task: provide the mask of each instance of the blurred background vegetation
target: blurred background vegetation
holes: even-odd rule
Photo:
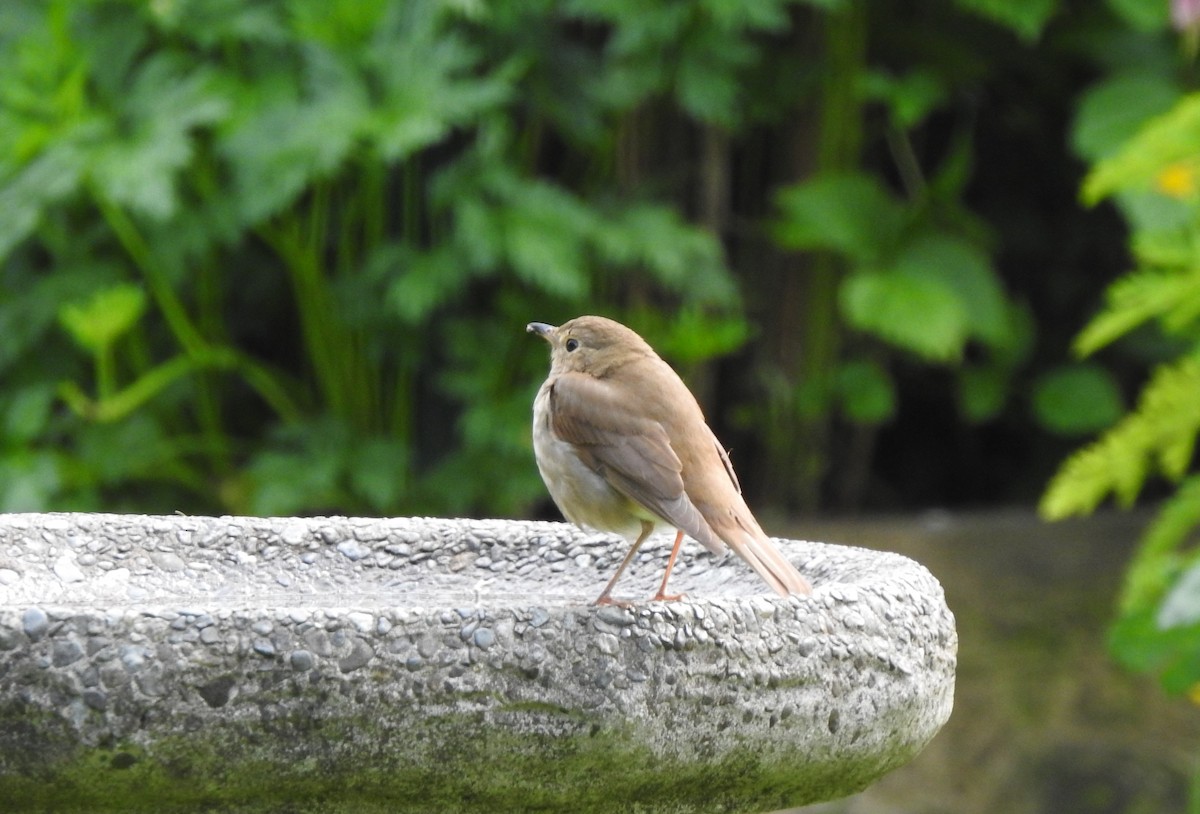
[[[923,0],[909,4],[852,0],[497,0],[5,0],[0,18],[0,510],[128,510],[144,512],[554,515],[533,466],[528,427],[532,396],[547,369],[544,347],[525,336],[524,323],[600,312],[633,325],[684,373],[733,453],[753,504],[781,513],[1035,504],[1048,519],[1089,512],[1111,495],[1129,505],[1143,492],[1164,502],[1130,566],[1112,642],[1124,662],[1200,697],[1200,572],[1193,533],[1200,520],[1194,441],[1200,424],[1200,130],[1195,3],[1148,0]]]
[[[1179,352],[1170,331],[1141,330],[1085,361],[1070,354],[1072,337],[1101,305],[1104,286],[1131,264],[1126,227],[1191,213],[1190,164],[1178,163],[1175,192],[1125,193],[1125,176],[1093,184],[1085,208],[1077,199],[1085,172],[1185,94],[1193,67],[1159,2],[932,0],[913,4],[716,0],[695,3],[245,0],[12,0],[0,8],[0,429],[0,509],[530,514],[548,505],[531,461],[527,427],[531,395],[546,369],[545,350],[522,334],[524,323],[601,311],[636,326],[686,374],[735,453],[755,502],[785,511],[1031,502],[1078,439],[1113,424],[1149,366]]]

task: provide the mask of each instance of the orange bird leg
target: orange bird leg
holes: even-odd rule
[[[682,530],[678,530],[672,551],[670,555],[663,578],[657,593],[653,598],[654,601],[674,601],[682,598],[685,594],[678,594],[670,595],[666,594],[666,589],[669,577],[673,568],[680,550],[684,534]]]
[[[642,531],[618,567],[616,572],[605,587],[602,593],[593,604],[598,605],[616,605],[625,606],[629,603],[612,599],[610,594],[617,581],[630,562],[641,545],[653,530],[654,526],[653,522],[642,520],[641,525]]]

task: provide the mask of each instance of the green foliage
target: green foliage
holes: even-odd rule
[[[1151,320],[1156,320],[1167,333],[1184,336],[1194,331],[1200,312],[1200,256],[1193,258],[1180,258],[1180,262],[1165,267],[1154,264],[1132,272],[1115,282],[1107,291],[1105,307],[1081,331],[1073,345],[1079,355],[1088,355],[1111,343]]]
[[[1173,364],[1160,367],[1145,388],[1136,408],[1093,444],[1078,452],[1065,463],[1049,486],[1041,504],[1042,513],[1050,519],[1059,519],[1075,514],[1089,513],[1109,494],[1115,495],[1121,504],[1128,506],[1135,500],[1149,474],[1156,470],[1172,480],[1181,479],[1190,463],[1197,433],[1200,429],[1200,401],[1196,397],[1200,383],[1200,360],[1189,356]]]
[[[1092,364],[1080,364],[1060,367],[1043,375],[1036,383],[1033,398],[1033,406],[1042,425],[1062,435],[1079,435],[1093,433],[1106,428],[1115,422],[1123,410],[1122,398],[1114,377],[1102,367]]]
[[[980,15],[994,20],[1007,26],[1023,37],[1030,39],[1037,37],[1048,21],[1058,10],[1058,4],[1053,0],[958,0],[961,6]]]
[[[86,303],[65,303],[59,311],[59,320],[74,340],[87,352],[97,355],[107,352],[118,338],[129,331],[141,317],[146,307],[145,293],[138,287],[127,283],[106,289],[95,291]]]
[[[1157,33],[1166,27],[1168,21],[1169,3],[1147,3],[1142,0],[1108,0],[1107,5],[1116,12],[1137,30]]]
[[[1200,477],[1192,475],[1182,480],[1174,495],[1166,501],[1153,522],[1145,532],[1139,544],[1139,549],[1128,572],[1121,602],[1121,611],[1126,614],[1143,613],[1157,608],[1159,600],[1164,598],[1173,582],[1177,588],[1183,587],[1179,580],[1184,568],[1190,568],[1196,561],[1197,552],[1180,548],[1179,542],[1186,539],[1200,523]]]
[[[1132,669],[1154,673],[1171,692],[1193,691],[1200,679],[1200,613],[1197,609],[1200,557],[1195,531],[1200,525],[1200,477],[1193,472],[1197,434],[1200,430],[1200,198],[1197,193],[1195,156],[1200,145],[1200,95],[1186,94],[1164,114],[1158,110],[1173,91],[1152,79],[1124,77],[1103,84],[1083,105],[1075,144],[1097,160],[1083,186],[1083,198],[1091,204],[1110,196],[1118,200],[1132,227],[1131,248],[1137,266],[1108,288],[1103,308],[1076,337],[1075,351],[1088,356],[1136,332],[1153,331],[1167,340],[1172,358],[1157,367],[1143,388],[1135,407],[1091,444],[1073,454],[1059,469],[1042,498],[1040,510],[1049,520],[1090,512],[1111,494],[1124,507],[1134,502],[1151,476],[1160,475],[1176,486],[1141,540],[1127,573],[1118,616],[1109,639],[1114,653]],[[1109,143],[1124,134],[1122,144]],[[1144,121],[1132,128],[1138,114]]]
[[[527,411],[546,361],[520,328],[531,319],[595,310],[636,319],[687,364],[734,349],[748,334],[719,243],[646,189],[617,189],[612,180],[612,127],[635,107],[665,97],[700,119],[733,123],[740,116],[738,84],[766,47],[754,37],[788,24],[783,0],[733,5],[714,1],[683,13],[663,5],[648,15],[615,15],[611,5],[582,3],[563,15],[611,30],[606,48],[583,47],[559,13],[521,2],[484,7],[433,2],[299,0],[266,6],[215,0],[162,4],[13,0],[0,33],[0,319],[2,508],[121,507],[259,512],[521,512],[544,494],[530,461]],[[565,152],[566,173],[542,173],[542,145]],[[677,307],[685,317],[672,327],[663,315]],[[521,474],[496,481],[495,470]]]
[[[862,263],[879,262],[893,251],[905,225],[905,210],[874,177],[860,173],[823,174],[780,191],[778,203],[783,214],[775,229],[777,240],[785,247],[798,250],[825,250],[839,253]]]
[[[775,226],[775,237],[787,248],[833,252],[850,266],[839,287],[838,306],[846,325],[931,363],[950,364],[959,362],[969,341],[976,341],[998,353],[1016,348],[1017,336],[1011,331],[1010,312],[1016,307],[1008,298],[986,252],[971,237],[933,221],[927,202],[906,204],[887,192],[875,178],[861,173],[822,175],[782,190],[778,199],[781,215]]]
[[[888,420],[894,415],[896,408],[895,386],[888,372],[879,364],[869,360],[853,360],[845,363],[839,370],[837,386],[843,412],[850,421],[866,425],[878,425]]]
[[[1072,145],[1079,156],[1091,162],[1106,156],[1120,148],[1136,133],[1147,119],[1166,112],[1178,99],[1179,91],[1174,81],[1158,72],[1137,68],[1124,71],[1102,81],[1087,91],[1080,100],[1072,133]]]
[[[1140,192],[1152,189],[1156,182],[1162,183],[1162,173],[1176,162],[1184,162],[1187,167],[1195,158],[1195,145],[1200,138],[1200,95],[1192,94],[1182,98],[1167,112],[1146,123],[1114,153],[1096,163],[1084,183],[1082,195],[1085,202],[1092,204],[1117,192]]]
[[[900,77],[881,71],[869,71],[864,80],[863,95],[872,100],[882,102],[887,106],[891,125],[899,131],[905,131],[920,125],[928,115],[946,102],[947,87],[937,74],[927,69],[916,69]]]
[[[900,348],[911,351],[931,361],[952,361],[959,358],[969,327],[966,309],[950,289],[925,275],[910,273],[905,268],[883,272],[866,271],[850,274],[841,288],[841,311],[851,325],[875,334]]]
[[[1000,3],[964,0],[925,10],[930,27],[916,52],[888,34],[901,8],[835,0],[703,0],[695,3],[292,0],[282,3],[11,0],[0,13],[0,420],[0,506],[268,512],[525,512],[545,495],[529,459],[528,402],[546,367],[542,349],[521,332],[525,322],[599,311],[631,322],[688,375],[756,338],[741,388],[761,384],[767,394],[721,393],[731,412],[747,415],[769,457],[764,480],[817,482],[831,471],[830,449],[795,429],[808,422],[860,434],[899,415],[907,370],[939,368],[967,422],[991,421],[1005,413],[1036,343],[1032,311],[999,281],[996,236],[966,205],[979,135],[962,112],[997,70],[961,42],[964,32],[1001,51],[1035,41],[1062,6],[1051,0]],[[1086,100],[1078,146],[1086,154],[1116,159],[1140,116],[1164,113],[1178,92],[1139,60],[1125,82]],[[1120,192],[1126,210],[1162,227],[1136,245],[1146,267],[1182,275],[1188,203],[1158,194],[1154,176],[1141,190]],[[812,291],[774,291],[781,251],[810,255],[786,272],[813,280]],[[1095,427],[1096,414],[1070,416],[1070,393],[1041,418]],[[1142,27],[1158,18],[1114,0],[1111,7]],[[1187,323],[1186,309],[1173,309],[1162,321]],[[752,327],[746,313],[775,316]]]

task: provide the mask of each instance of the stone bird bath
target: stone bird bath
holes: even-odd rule
[[[687,544],[671,586],[690,595],[681,602],[598,608],[588,605],[626,550],[626,541],[556,523],[488,520],[204,517],[70,514],[0,514],[0,797],[6,810],[381,812],[520,811],[755,812],[795,806],[851,794],[917,754],[950,716],[953,699],[957,634],[940,585],[925,568],[897,554],[780,539],[781,549],[815,585],[812,597],[776,598],[740,560],[719,560]],[[617,589],[621,596],[648,597],[660,576],[671,537],[652,538]]]

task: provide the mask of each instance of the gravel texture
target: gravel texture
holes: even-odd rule
[[[777,598],[736,558],[718,559],[687,543],[670,585],[687,599],[596,608],[590,604],[627,549],[625,541],[557,523],[409,518],[259,518],[61,514],[0,514],[0,797],[16,810],[429,811],[765,811],[847,795],[913,757],[949,718],[953,700],[957,634],[940,585],[926,569],[899,555],[808,542],[776,541],[815,587],[812,597]],[[653,537],[615,591],[639,599],[653,594],[672,539]]]

